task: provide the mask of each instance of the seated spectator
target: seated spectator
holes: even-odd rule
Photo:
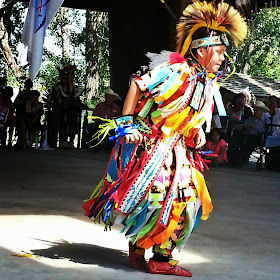
[[[98,104],[92,114],[92,116],[96,116],[107,119],[113,119],[113,118],[121,115],[121,107],[116,104],[115,102],[120,99],[119,95],[112,90],[113,89],[108,89],[105,93],[105,101],[101,103]],[[97,132],[102,121],[97,119],[98,120],[94,120],[94,122],[89,124],[88,128],[89,132],[89,136],[91,137]],[[91,141],[89,145],[93,146],[98,143],[98,142],[97,138],[95,141]],[[112,148],[113,143],[111,144],[107,138],[106,140],[106,145],[109,145],[109,148]]]
[[[245,120],[243,124],[243,139],[241,149],[241,157],[242,163],[248,163],[249,161],[250,156],[255,149],[257,147],[261,145],[262,143],[265,131],[265,126],[267,122],[263,117],[264,113],[269,111],[269,108],[265,106],[265,104],[261,101],[257,101],[254,106],[254,115]]]
[[[108,119],[113,119],[113,117],[116,117],[121,115],[121,108],[114,102],[119,99],[120,99],[119,95],[112,90],[113,89],[108,89],[105,93],[105,101],[97,105],[92,115],[95,116],[97,116]]]
[[[207,156],[204,158],[211,161],[210,165],[212,166],[216,166],[225,164],[227,161],[227,143],[222,139],[221,138],[221,133],[220,129],[216,128],[212,128],[210,132],[210,138],[206,143],[205,151],[212,151],[214,155],[217,155],[217,157],[209,156]]]
[[[246,99],[243,94],[239,94],[234,97],[230,106],[228,110],[228,126],[227,133],[229,146],[228,147],[228,161],[229,165],[235,167],[240,165],[240,157],[241,159],[240,149],[242,140],[243,122],[253,114],[251,108],[245,105]]]
[[[248,87],[244,88],[241,92],[245,97],[245,106],[249,108],[253,114],[253,107],[256,101],[256,99],[254,95],[250,89],[248,88],[250,87]]]
[[[243,126],[242,125],[243,122],[249,117],[253,114],[252,110],[250,107],[246,106],[245,107],[246,99],[245,95],[241,94],[237,94],[233,99],[231,105],[229,106],[227,114],[228,114],[229,124],[228,130],[229,134],[235,133],[234,132],[234,130],[242,131]]]
[[[268,124],[280,125],[280,108],[277,108],[277,103],[278,101],[276,96],[270,96],[268,102],[267,107],[269,108],[269,112],[268,112],[264,114],[264,118],[266,118],[269,120]],[[270,135],[275,136],[279,136],[280,138],[280,127],[274,127],[272,126],[268,133]]]
[[[268,137],[267,135],[265,146],[268,147],[276,147],[280,146],[280,108],[277,107],[277,103],[278,101],[276,97],[277,96],[270,96],[268,102],[268,104],[269,112],[264,114],[264,118],[266,119],[268,124],[273,125],[268,128]]]

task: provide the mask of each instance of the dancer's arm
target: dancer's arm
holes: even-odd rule
[[[140,97],[141,93],[141,91],[134,81],[132,83],[128,92],[124,103],[122,115],[133,115],[138,101]]]
[[[197,132],[197,134],[195,136],[195,141],[196,147],[194,148],[198,149],[204,146],[206,142],[206,137],[204,132],[202,128],[200,128]]]
[[[126,98],[124,104],[122,114],[125,115],[133,115],[139,99],[141,94],[141,91],[134,81],[132,82]],[[125,139],[126,143],[142,142],[141,141],[143,140],[143,136],[137,129],[133,129],[130,134],[125,135]]]

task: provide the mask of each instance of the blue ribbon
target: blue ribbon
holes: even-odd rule
[[[105,209],[106,209],[105,215],[103,219],[103,222],[105,222],[110,215],[112,208],[114,204],[114,201],[112,201],[108,200],[104,208]]]
[[[200,72],[196,74],[196,75],[189,78],[189,82],[190,81],[202,75],[206,72],[206,68],[203,72]]]
[[[202,207],[200,207],[198,211],[194,225],[192,231],[193,232],[196,228],[197,227],[202,215]]]
[[[110,137],[109,140],[111,141],[115,139],[117,139],[116,141],[118,142],[118,138],[127,135],[125,134],[129,134],[131,130],[136,129],[140,126],[138,125],[136,125],[132,123],[131,125],[122,127],[118,127],[114,129],[115,135]]]
[[[203,155],[211,154],[214,152],[210,150],[208,151],[201,151],[199,152]]]

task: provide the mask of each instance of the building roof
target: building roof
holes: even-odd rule
[[[220,86],[236,94],[241,92],[241,90],[242,90],[248,86],[252,92],[256,97],[267,97],[271,95],[273,95],[279,98],[280,98],[280,82],[270,78],[261,77],[257,76],[253,76],[245,74],[239,73],[235,73],[229,78],[223,82],[219,81]]]

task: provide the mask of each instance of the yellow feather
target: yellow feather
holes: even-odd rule
[[[241,16],[237,10],[222,1],[217,5],[214,3],[208,3],[205,1],[194,1],[194,3],[186,7],[180,20],[177,26],[177,49],[183,56],[187,53],[190,45],[192,41],[192,37],[195,31],[196,31],[200,28],[205,27],[215,30],[227,33],[232,39],[235,45],[236,46],[244,40],[247,34],[247,25],[244,18]]]

